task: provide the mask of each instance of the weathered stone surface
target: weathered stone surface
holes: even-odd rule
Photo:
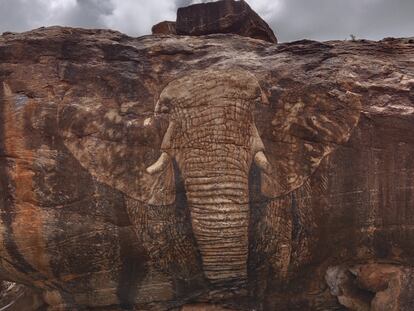
[[[171,21],[164,21],[157,24],[152,27],[152,34],[163,34],[167,35],[170,34],[175,35],[176,33],[176,23]]]
[[[202,35],[224,33],[231,33],[262,40],[268,41],[273,43],[277,43],[277,39],[272,30],[264,20],[255,12],[251,8],[245,1],[224,0],[213,2],[197,4],[178,9],[177,13],[176,30],[179,35]]]
[[[233,310],[210,304],[196,304],[194,305],[187,305],[182,308],[181,311],[235,311]]]
[[[341,304],[345,306],[350,310],[393,311],[405,311],[412,310],[413,306],[414,289],[412,283],[414,275],[412,267],[380,263],[371,263],[350,267],[332,267],[328,269],[326,278],[333,295],[337,296]]]
[[[356,278],[347,267],[338,266],[328,268],[326,275],[326,281],[330,289],[331,294],[336,296],[339,302],[349,310],[367,311],[371,311],[371,302],[373,298],[373,294],[359,287]]]
[[[403,271],[412,265],[414,257],[414,163],[412,156],[414,149],[414,40],[398,39],[375,42],[367,41],[327,42],[301,41],[277,45],[240,36],[218,34],[198,37],[152,36],[133,38],[111,31],[52,27],[21,34],[7,34],[0,37],[0,248],[2,278],[36,288],[51,310],[124,310],[130,308],[141,310],[179,309],[186,305],[204,304],[237,310],[341,310],[341,305],[326,283],[325,277],[329,267],[346,266],[351,276],[359,272],[358,281],[369,291],[374,289],[366,269],[354,267],[384,262],[393,263],[393,269]],[[195,231],[203,220],[202,211],[194,209],[196,200],[191,167],[213,162],[213,169],[208,171],[227,178],[232,173],[220,169],[236,166],[234,173],[243,188],[234,195],[240,207],[241,234],[248,234],[248,251],[226,260],[227,266],[240,268],[230,282],[213,282],[211,259],[220,270],[225,266],[209,251],[221,246],[218,233],[198,236]],[[232,193],[213,186],[226,184],[217,181],[202,190],[213,191],[205,196],[218,205],[217,199],[228,199]],[[401,301],[412,301],[411,290],[408,284],[402,292],[407,293]],[[217,221],[225,230],[236,217]],[[239,152],[207,154],[223,147],[232,152],[240,147]],[[388,270],[382,267],[375,280],[383,280]],[[204,116],[216,116],[208,123],[198,126]],[[224,212],[204,217],[228,217]],[[239,240],[238,252],[247,240]],[[204,251],[196,245],[203,240]]]
[[[14,311],[31,310],[38,310],[45,307],[43,300],[39,292],[32,288],[23,285],[5,281],[1,282],[0,295],[0,310]]]

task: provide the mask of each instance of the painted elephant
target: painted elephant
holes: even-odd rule
[[[232,287],[243,288],[248,280],[249,245],[259,239],[250,230],[252,206],[251,188],[258,188],[261,195],[269,201],[288,194],[302,185],[318,166],[323,158],[348,139],[359,118],[359,99],[351,93],[332,94],[306,87],[282,94],[277,101],[269,96],[269,89],[262,87],[263,81],[241,68],[212,68],[205,70],[188,72],[172,80],[163,87],[152,115],[142,119],[138,128],[137,146],[128,140],[128,123],[116,109],[108,109],[92,100],[82,105],[67,103],[61,115],[69,121],[61,122],[65,144],[83,166],[100,181],[122,191],[130,199],[127,208],[137,235],[148,248],[153,261],[170,274],[175,274],[178,261],[182,267],[193,265],[199,259],[202,273],[212,288]],[[178,207],[189,211],[189,216],[178,219],[172,211],[169,220],[153,217],[150,224],[142,211],[149,208],[160,210]],[[253,168],[261,173],[256,185],[252,185],[249,176]],[[187,279],[199,269],[195,267],[182,278]],[[172,227],[190,227],[176,233]],[[126,124],[125,131],[113,130]],[[145,233],[155,231],[164,236]],[[270,209],[278,204],[267,204]],[[188,235],[194,236],[192,242]]]

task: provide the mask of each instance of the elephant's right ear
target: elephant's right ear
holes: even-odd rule
[[[145,200],[148,204],[161,206],[162,205],[169,205],[175,202],[175,182],[174,167],[173,162],[171,158],[167,153],[163,152],[159,158],[158,161],[146,169],[146,172],[143,177],[143,183]]]
[[[97,96],[79,98],[76,93],[69,92],[63,101],[59,104],[58,117],[59,134],[69,154],[64,156],[73,156],[78,162],[95,180],[123,193],[129,197],[146,204],[170,203],[174,201],[173,165],[170,160],[168,165],[161,171],[154,174],[147,173],[146,168],[157,160],[162,140],[165,135],[167,125],[162,118],[156,119],[151,118],[154,108],[151,104],[143,108],[137,103],[128,103],[120,107],[112,100],[102,98]],[[124,111],[127,107],[133,111],[138,108],[144,110],[132,116]],[[165,198],[160,197],[165,194]]]

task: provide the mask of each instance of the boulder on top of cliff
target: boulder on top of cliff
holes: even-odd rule
[[[177,34],[184,35],[203,35],[221,33],[231,33],[275,43],[277,43],[277,39],[272,30],[264,20],[254,11],[250,7],[245,1],[223,0],[215,2],[196,4],[178,9],[176,27]]]
[[[152,34],[176,34],[176,23],[172,21],[162,21],[162,22],[155,24],[152,28]]]

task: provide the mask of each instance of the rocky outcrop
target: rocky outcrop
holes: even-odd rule
[[[412,302],[409,278],[414,255],[414,194],[414,137],[414,39],[389,39],[381,41],[300,41],[278,45],[232,34],[222,34],[197,37],[168,35],[133,38],[112,31],[51,27],[20,34],[9,33],[0,37],[0,219],[1,255],[0,274],[4,279],[33,288],[50,310],[163,310],[199,307],[241,310],[341,310],[346,301],[355,301],[353,291],[359,287],[365,297],[357,302],[374,309],[375,302],[389,306],[391,297]],[[199,198],[186,196],[193,190],[226,208],[234,183],[223,184],[220,189],[192,184],[191,180],[204,181],[187,167],[208,162],[216,165],[207,173],[231,180],[231,173],[219,174],[221,166],[236,167],[234,176],[247,191],[233,196],[248,223],[248,249],[225,261],[230,266],[238,264],[242,280],[213,284],[205,270],[214,270],[207,253],[233,240],[213,244],[218,228],[208,229],[208,215],[193,207]],[[247,153],[213,156],[215,150],[232,150],[240,145]],[[342,272],[349,281],[346,285],[329,268],[344,266]],[[204,236],[202,230],[210,232],[202,254],[196,242]],[[217,116],[202,124],[203,133],[191,128],[206,116]],[[208,146],[208,161],[196,161],[198,152]],[[212,257],[218,270],[224,268],[216,257]],[[193,221],[205,222],[205,227],[195,227]],[[225,215],[221,212],[221,221],[227,231]],[[227,127],[219,125],[222,120],[230,120]],[[201,228],[196,236],[193,228]],[[188,155],[188,162],[179,162]]]
[[[255,12],[250,7],[245,1],[225,0],[221,1],[197,4],[178,9],[177,14],[176,28],[177,34],[184,35],[190,35],[194,36],[223,33],[230,33],[262,40],[274,43],[278,42],[272,30],[264,20]]]
[[[330,267],[327,271],[326,279],[332,294],[338,297],[339,302],[350,310],[393,311],[404,311],[412,310],[413,306],[412,298],[414,297],[414,290],[411,284],[414,276],[412,267],[381,263],[369,263],[350,267],[338,266],[334,267]]]
[[[156,35],[159,34],[169,35],[170,34],[175,35],[176,33],[176,23],[171,21],[164,21],[157,24],[152,27],[152,34]]]

